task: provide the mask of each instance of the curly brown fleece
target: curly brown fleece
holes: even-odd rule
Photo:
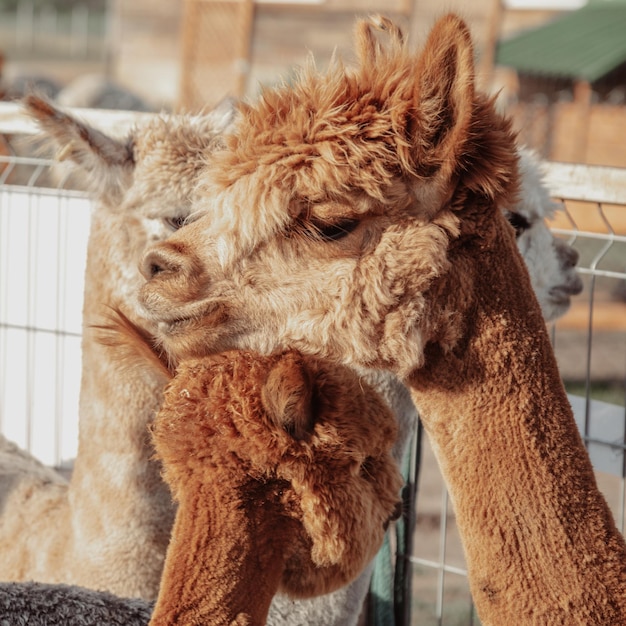
[[[381,399],[350,370],[291,352],[266,357],[238,351],[182,362],[165,393],[164,403],[154,423],[153,441],[165,469],[164,477],[179,505],[152,624],[220,625],[235,624],[264,625],[272,597],[279,589],[297,598],[325,594],[354,580],[378,550],[389,521],[397,515],[401,479],[391,452],[397,430],[394,417]]]

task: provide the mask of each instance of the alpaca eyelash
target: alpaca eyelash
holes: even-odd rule
[[[184,226],[189,224],[195,221],[199,218],[200,214],[197,212],[193,212],[185,215],[175,216],[168,217],[164,218],[164,222],[174,231],[178,230]]]
[[[359,223],[359,221],[355,219],[345,219],[334,223],[316,222],[310,222],[309,227],[310,232],[317,238],[319,238],[325,241],[337,241],[343,238],[355,230]]]
[[[524,232],[529,229],[531,225],[529,221],[523,216],[521,214],[507,211],[505,215],[507,219],[515,231],[516,239]]]
[[[361,475],[365,477],[371,477],[375,475],[375,469],[376,465],[373,457],[367,457],[363,462],[361,466],[360,471]]]

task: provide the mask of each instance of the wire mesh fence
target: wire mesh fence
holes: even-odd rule
[[[75,458],[78,438],[78,404],[81,369],[82,299],[86,251],[90,222],[91,202],[65,174],[63,170],[48,159],[37,156],[38,146],[33,137],[35,127],[19,114],[19,105],[5,103],[0,106],[0,432],[47,464],[61,466]],[[107,114],[100,125],[120,132],[139,116],[118,112]],[[94,114],[80,112],[84,118],[90,119]]]
[[[20,116],[17,105],[0,105],[0,432],[51,465],[62,465],[75,457],[77,442],[83,276],[91,207],[89,199],[48,160],[34,156],[33,126]],[[551,328],[556,355],[581,431],[585,439],[601,486],[622,530],[626,523],[626,401],[626,170],[552,163],[547,166],[549,186],[564,208],[552,224],[555,233],[568,239],[580,254],[579,270],[585,281],[585,291],[576,298],[569,313]],[[427,441],[423,440],[418,469],[417,520],[410,559],[413,568],[411,624],[457,626],[480,623],[473,610],[453,510]],[[106,130],[121,132],[138,117],[127,114],[80,111],[82,117]]]

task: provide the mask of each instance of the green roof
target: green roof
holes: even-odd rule
[[[626,61],[626,2],[597,2],[570,13],[534,30],[522,33],[512,38],[499,43],[496,53],[496,64],[513,67],[520,73],[584,80],[593,82],[601,78]]]

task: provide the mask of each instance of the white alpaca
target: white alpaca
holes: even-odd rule
[[[95,201],[88,247],[83,315],[83,360],[79,416],[79,447],[70,484],[4,440],[0,450],[0,580],[31,580],[77,584],[126,596],[155,599],[175,511],[149,441],[147,428],[159,406],[163,382],[144,371],[122,371],[109,349],[94,339],[94,327],[102,323],[112,306],[120,307],[131,320],[147,329],[149,325],[137,310],[136,292],[141,281],[136,266],[148,242],[164,239],[188,213],[193,194],[191,183],[214,139],[231,120],[231,108],[219,109],[202,117],[154,118],[122,140],[112,139],[68,116],[37,97],[25,100],[30,113],[39,121],[53,144],[81,169],[86,185]]]
[[[579,294],[584,286],[575,268],[578,260],[578,253],[562,239],[556,238],[549,230],[545,220],[552,218],[560,206],[552,201],[543,179],[541,163],[533,152],[522,148],[519,152],[519,161],[521,184],[519,200],[510,211],[504,211],[516,232],[517,243],[529,271],[531,282],[546,321],[553,321],[566,313],[569,308],[571,296]]]
[[[109,307],[118,307],[148,334],[155,329],[137,313],[137,292],[142,279],[137,267],[147,245],[166,238],[190,216],[199,170],[211,151],[219,133],[232,119],[230,102],[199,118],[159,118],[136,129],[130,137],[118,141],[35,97],[25,103],[63,159],[96,201],[89,243],[85,287],[84,327],[79,450],[70,487],[63,479],[34,461],[22,468],[22,475],[17,482],[13,445],[0,452],[0,466],[7,470],[0,480],[10,493],[11,514],[0,518],[0,547],[7,546],[0,561],[0,579],[71,583],[110,591],[122,596],[156,597],[174,513],[168,492],[145,436],[159,404],[163,381],[146,371],[121,371],[115,356],[95,339],[93,328],[105,320]],[[269,625],[320,623],[339,625],[360,611],[370,577],[366,575],[352,584],[321,598],[295,601],[279,594],[271,605]],[[75,554],[85,551],[82,560],[64,552],[65,568],[48,559],[73,531],[69,520],[75,518],[95,552],[83,542],[71,547]],[[65,516],[55,533],[39,514],[42,499],[49,500]],[[398,396],[414,414],[405,390],[399,383],[382,381],[391,398]],[[55,490],[35,475],[42,470],[63,484]],[[23,517],[41,519],[40,525],[29,524],[28,536],[21,532]],[[25,506],[26,486],[38,495]],[[35,554],[45,557],[35,563]]]

